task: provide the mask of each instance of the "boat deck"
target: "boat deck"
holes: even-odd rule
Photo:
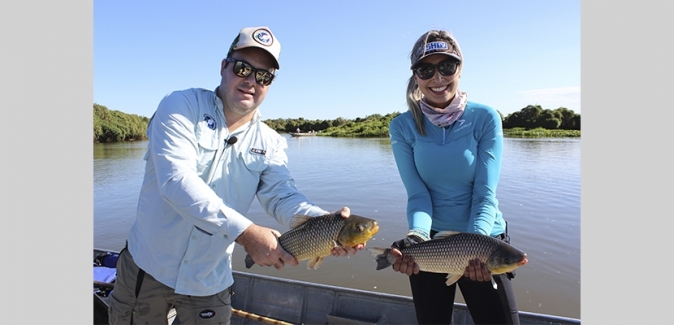
[[[416,324],[416,319],[411,297],[366,291],[278,278],[234,271],[235,283],[233,288],[232,307],[259,315],[295,324],[351,324],[355,325],[394,324]],[[522,325],[565,325],[580,324],[580,320],[576,319],[524,312],[520,311],[520,321]],[[454,309],[454,324],[474,324],[465,304],[456,303]],[[272,324],[239,317],[232,317],[232,324]]]
[[[416,324],[415,312],[411,297],[299,281],[237,271],[233,271],[234,279],[232,302],[233,313],[231,325],[246,325],[273,324],[278,325],[301,324],[338,324],[361,325]],[[573,325],[581,323],[579,319],[520,311],[520,325]],[[465,304],[455,303],[453,324],[474,324]],[[168,315],[168,324],[180,325],[174,309]],[[95,293],[94,309],[96,317],[96,308],[104,308]],[[107,311],[103,311],[107,319]],[[100,298],[104,303],[106,298]]]

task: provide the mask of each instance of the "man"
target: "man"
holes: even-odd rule
[[[298,191],[288,170],[285,139],[262,122],[258,107],[263,101],[279,67],[280,44],[268,27],[251,27],[240,30],[221,65],[221,84],[213,91],[196,88],[172,92],[162,99],[149,124],[147,134],[149,139],[144,180],[142,185],[136,217],[118,261],[116,286],[110,297],[110,324],[165,323],[170,309],[173,305],[182,324],[229,324],[231,313],[230,300],[233,281],[231,261],[235,242],[241,245],[257,264],[282,270],[286,263],[295,266],[299,262],[278,244],[279,231],[257,225],[244,216],[256,195],[264,210],[281,224],[288,226],[293,215],[319,216],[330,213],[313,204]],[[354,254],[365,247],[361,244],[355,247],[335,248],[331,254],[338,256]],[[342,217],[348,217],[350,210],[345,206],[341,211]]]

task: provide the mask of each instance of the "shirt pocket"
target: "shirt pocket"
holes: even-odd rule
[[[212,163],[216,152],[218,148],[218,140],[217,131],[209,129],[205,122],[199,122],[197,125],[195,134],[198,146],[197,169],[197,173],[201,175],[206,172],[208,168]]]
[[[241,153],[241,158],[243,161],[245,166],[249,171],[256,172],[261,172],[267,168],[269,164],[270,159],[266,155],[257,153],[253,153],[249,151],[250,152],[245,152]]]

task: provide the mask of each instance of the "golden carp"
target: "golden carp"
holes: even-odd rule
[[[502,240],[481,234],[449,231],[438,232],[433,239],[400,249],[402,254],[411,256],[418,265],[421,271],[437,273],[448,273],[446,284],[450,285],[460,279],[468,265],[470,260],[478,259],[487,266],[491,274],[501,274],[510,272],[527,263],[527,254]],[[389,253],[391,248],[372,247],[367,249],[376,257],[377,271],[391,266],[396,258]]]
[[[318,269],[321,265],[324,257],[330,255],[332,249],[336,246],[355,246],[367,242],[379,230],[379,226],[375,220],[352,214],[347,219],[338,214],[332,214],[316,217],[298,215],[294,216],[290,226],[291,230],[281,235],[278,239],[282,248],[295,257],[299,261],[308,260],[307,269]],[[245,263],[246,268],[252,267],[255,263],[250,256],[246,254]]]

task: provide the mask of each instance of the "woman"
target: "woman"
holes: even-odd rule
[[[495,193],[500,172],[503,142],[501,115],[493,108],[467,100],[467,93],[458,89],[464,59],[458,42],[448,31],[432,29],[417,40],[410,55],[412,75],[409,80],[407,90],[407,102],[409,110],[392,120],[389,126],[392,148],[397,167],[408,196],[407,215],[409,230],[406,238],[396,241],[392,250],[397,257],[393,269],[409,276],[418,322],[422,324],[450,324],[452,317],[457,282],[473,319],[476,324],[520,324],[511,279],[513,274],[493,275],[498,289],[493,288],[488,268],[479,261],[471,261],[462,278],[450,286],[445,285],[446,274],[422,272],[410,256],[403,256],[398,249],[432,238],[437,232],[447,230],[478,233],[508,241],[505,222],[499,209]]]

